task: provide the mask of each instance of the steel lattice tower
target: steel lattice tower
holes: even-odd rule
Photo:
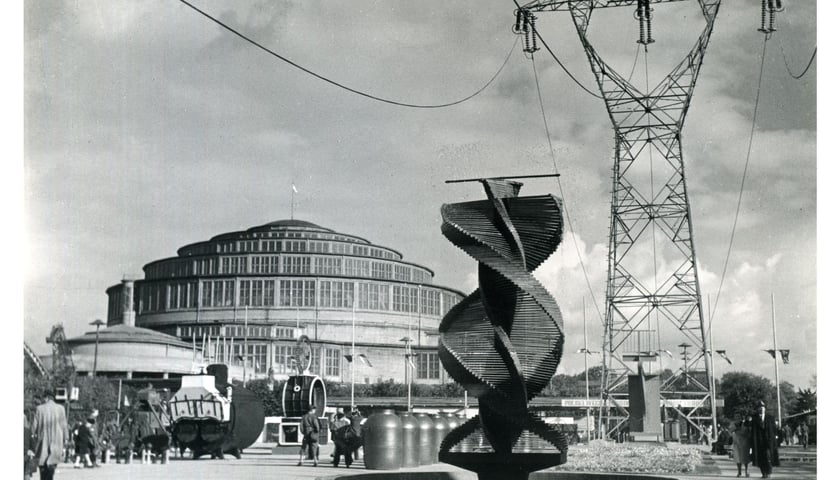
[[[696,426],[697,420],[712,418],[707,414],[700,415],[697,406],[711,407],[709,353],[707,348],[690,209],[685,177],[681,131],[719,8],[720,0],[697,0],[706,23],[698,39],[684,59],[648,92],[641,91],[613,69],[600,57],[586,35],[594,8],[635,6],[640,32],[639,42],[646,48],[651,42],[650,5],[681,0],[566,0],[562,1],[535,1],[522,6],[517,12],[517,31],[526,35],[526,49],[536,50],[534,12],[569,11],[594,74],[614,129],[615,147],[612,187],[611,218],[604,331],[602,393],[606,404],[617,409],[622,414],[608,423],[615,431],[628,412],[616,401],[626,397],[627,376],[637,371],[638,363],[656,359],[665,341],[669,346],[681,343],[686,354],[683,368],[662,381],[661,397],[666,398],[693,398],[693,408],[674,411]]]

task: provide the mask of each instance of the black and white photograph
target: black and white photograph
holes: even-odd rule
[[[403,1],[33,0],[22,2],[20,238],[14,250],[22,280],[24,479],[407,479],[411,480],[817,478],[817,367],[830,368],[831,241],[826,239],[831,207],[830,153],[821,149],[818,223],[817,73],[817,0],[529,0]]]

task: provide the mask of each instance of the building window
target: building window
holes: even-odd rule
[[[353,282],[327,281],[320,281],[320,297],[319,306],[329,308],[353,308],[354,285]]]
[[[371,277],[375,278],[384,279],[393,279],[393,265],[389,263],[384,262],[372,261],[372,272]]]
[[[340,374],[340,350],[336,348],[332,348],[324,347],[324,372],[326,377],[338,377]]]
[[[247,273],[247,256],[234,256],[232,257],[223,257],[221,260],[220,274],[228,274]]]
[[[408,282],[411,281],[411,268],[407,266],[401,265],[394,265],[394,279],[398,281],[404,281]],[[375,271],[375,265],[374,268]]]
[[[369,310],[390,310],[390,290],[388,285],[372,283],[359,283],[359,299],[358,308]]]
[[[417,288],[396,285],[392,287],[394,291],[393,298],[393,307],[394,311],[405,312],[417,312]]]
[[[329,253],[329,242],[321,241],[310,241],[308,247],[310,252],[321,253]]]
[[[440,315],[440,292],[435,290],[427,289],[421,289],[421,313],[428,315]]]
[[[274,356],[274,363],[273,367],[274,373],[287,374],[297,374],[294,352],[294,347],[290,345],[275,345]]]
[[[279,273],[279,256],[253,256],[251,259],[251,273]]]
[[[440,378],[440,365],[437,353],[419,353],[417,357],[417,379],[436,379]]]
[[[353,248],[353,255],[362,256],[369,256],[369,248],[365,246],[354,245]]]
[[[280,280],[279,291],[279,306],[305,307],[315,307],[315,280]]]
[[[171,283],[169,286],[169,301],[168,308],[171,310],[195,308],[197,307],[197,282],[181,282],[179,283]]]
[[[306,241],[302,240],[290,240],[284,242],[284,252],[306,252]]]
[[[345,261],[345,269],[347,276],[358,277],[370,277],[370,261],[361,259],[347,258]]]
[[[306,274],[310,273],[310,257],[285,255],[287,256],[283,256],[283,273],[288,274]]]
[[[315,257],[315,262],[314,273],[318,275],[327,275],[334,276],[341,275],[341,270],[342,262],[340,257]]]
[[[239,280],[239,306],[274,306],[274,280]]]

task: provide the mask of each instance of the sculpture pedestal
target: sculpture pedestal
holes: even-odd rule
[[[439,456],[441,461],[476,473],[479,480],[528,480],[530,473],[561,464],[566,463],[566,452],[555,452],[548,453],[514,453],[506,455],[497,454],[454,452],[441,452]]]

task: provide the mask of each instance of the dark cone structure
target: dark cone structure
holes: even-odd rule
[[[450,310],[441,322],[439,352],[441,362],[451,377],[479,400],[479,415],[450,432],[442,442],[439,457],[441,461],[477,472],[480,480],[527,478],[530,472],[565,463],[567,448],[566,436],[528,411],[528,402],[548,385],[560,361],[564,340],[561,314],[553,298],[531,273],[553,253],[561,242],[563,224],[561,201],[553,195],[518,197],[521,183],[504,180],[481,180],[489,200],[446,205],[442,207],[442,233],[454,244],[478,261],[479,288]]]

